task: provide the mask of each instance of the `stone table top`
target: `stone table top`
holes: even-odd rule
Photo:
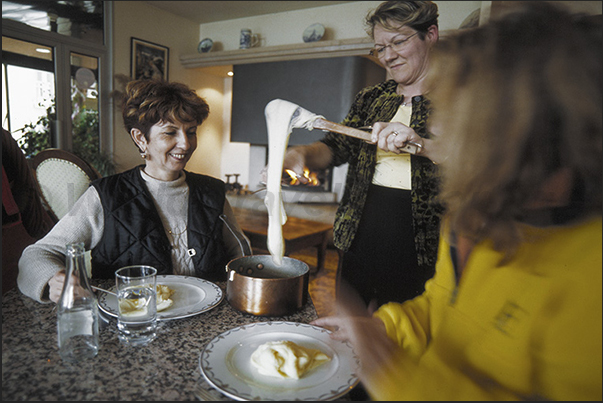
[[[280,317],[260,317],[242,313],[232,308],[226,298],[213,309],[192,317],[158,322],[158,336],[148,345],[141,347],[125,346],[118,341],[116,319],[101,314],[100,345],[99,353],[95,358],[76,364],[69,364],[60,359],[57,345],[55,304],[41,304],[21,294],[16,288],[3,295],[2,306],[2,400],[197,400],[196,389],[201,387],[210,391],[215,400],[230,400],[208,384],[201,373],[199,365],[199,357],[204,348],[213,338],[235,327],[257,322],[280,321],[308,323],[318,316],[310,298],[302,309],[291,315]],[[95,280],[93,284],[99,286],[112,286]],[[218,284],[225,294],[225,281]]]

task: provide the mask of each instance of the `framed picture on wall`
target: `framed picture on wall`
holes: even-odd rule
[[[131,39],[131,77],[134,79],[159,79],[168,80],[169,60],[169,48],[133,37]]]

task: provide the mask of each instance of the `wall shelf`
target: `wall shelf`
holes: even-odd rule
[[[184,68],[196,68],[225,65],[232,65],[253,63],[311,59],[345,56],[365,56],[378,63],[376,59],[368,55],[374,41],[370,38],[358,38],[341,40],[321,41],[299,44],[262,47],[224,51],[214,51],[206,53],[186,55],[180,56],[180,60]]]

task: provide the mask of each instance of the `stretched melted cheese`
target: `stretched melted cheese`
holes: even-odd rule
[[[280,99],[276,99],[269,102],[265,108],[265,114],[268,136],[268,161],[266,185],[266,193],[264,201],[269,215],[267,241],[268,249],[275,264],[281,266],[284,253],[284,242],[282,232],[282,226],[287,222],[287,217],[282,200],[281,182],[284,157],[288,144],[289,138],[293,128],[305,128],[309,130],[313,130],[313,123],[316,119],[325,117],[314,114],[293,103]]]
[[[284,379],[299,379],[307,372],[331,360],[328,356],[319,350],[302,347],[291,341],[276,341],[272,342],[268,342],[258,347],[251,356],[251,361],[261,374]]]

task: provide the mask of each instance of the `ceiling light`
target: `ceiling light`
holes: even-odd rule
[[[228,71],[227,74],[228,76],[232,77],[234,75],[233,71]]]
[[[36,51],[40,53],[51,53],[51,50],[47,48],[36,48]]]

